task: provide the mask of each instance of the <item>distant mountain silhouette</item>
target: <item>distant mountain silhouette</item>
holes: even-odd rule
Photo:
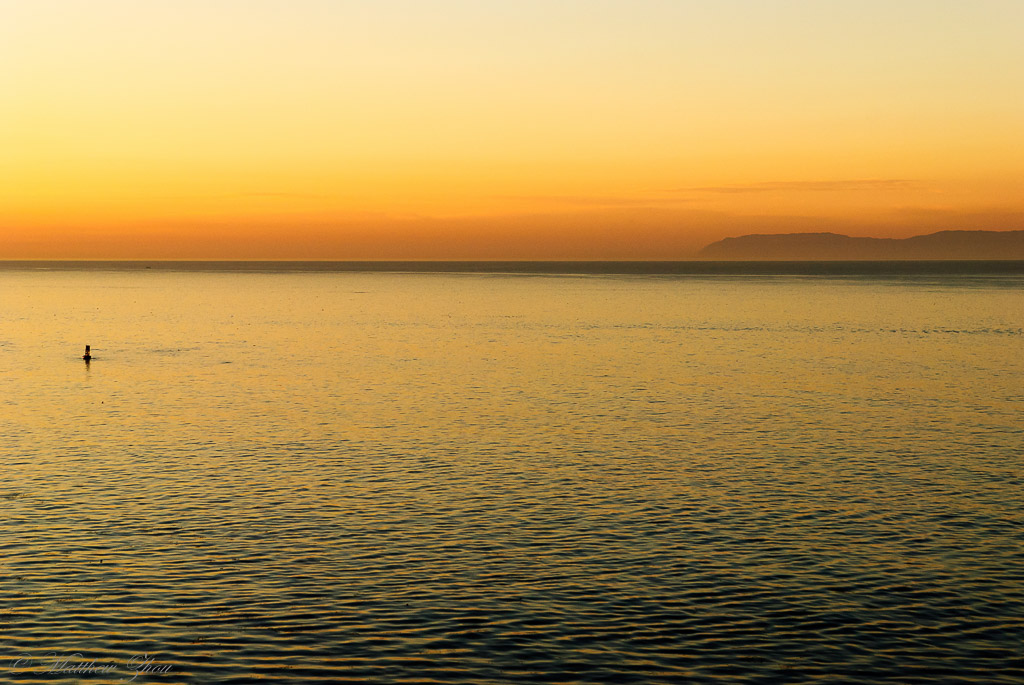
[[[804,261],[831,260],[1024,260],[1024,230],[1004,231],[987,231],[949,230],[902,239],[861,238],[832,233],[755,234],[720,240],[705,247],[697,254],[701,259],[723,260],[781,260]]]

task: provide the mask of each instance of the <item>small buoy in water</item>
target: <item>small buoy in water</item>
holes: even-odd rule
[[[82,358],[83,360],[87,361],[87,362],[91,360],[92,358],[90,351],[90,345],[86,345],[85,349],[85,353]]]

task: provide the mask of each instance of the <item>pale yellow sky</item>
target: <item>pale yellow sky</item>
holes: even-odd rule
[[[698,1],[671,0],[455,1],[235,0],[0,0],[0,258],[678,258],[718,236],[823,229],[864,235],[904,235],[948,228],[1024,229],[1024,3],[1018,0]]]

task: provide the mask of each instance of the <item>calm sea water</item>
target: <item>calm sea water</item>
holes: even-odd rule
[[[391,273],[156,268],[33,268],[0,268],[0,682],[285,683],[1023,682],[1024,678],[1024,512],[1021,507],[1024,434],[1024,275],[902,272],[818,275]],[[79,358],[87,342],[96,358],[88,366]]]

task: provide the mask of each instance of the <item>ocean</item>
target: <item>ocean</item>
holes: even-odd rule
[[[1024,264],[619,264],[11,263],[0,266],[0,680],[14,683],[765,683],[1024,683]]]

